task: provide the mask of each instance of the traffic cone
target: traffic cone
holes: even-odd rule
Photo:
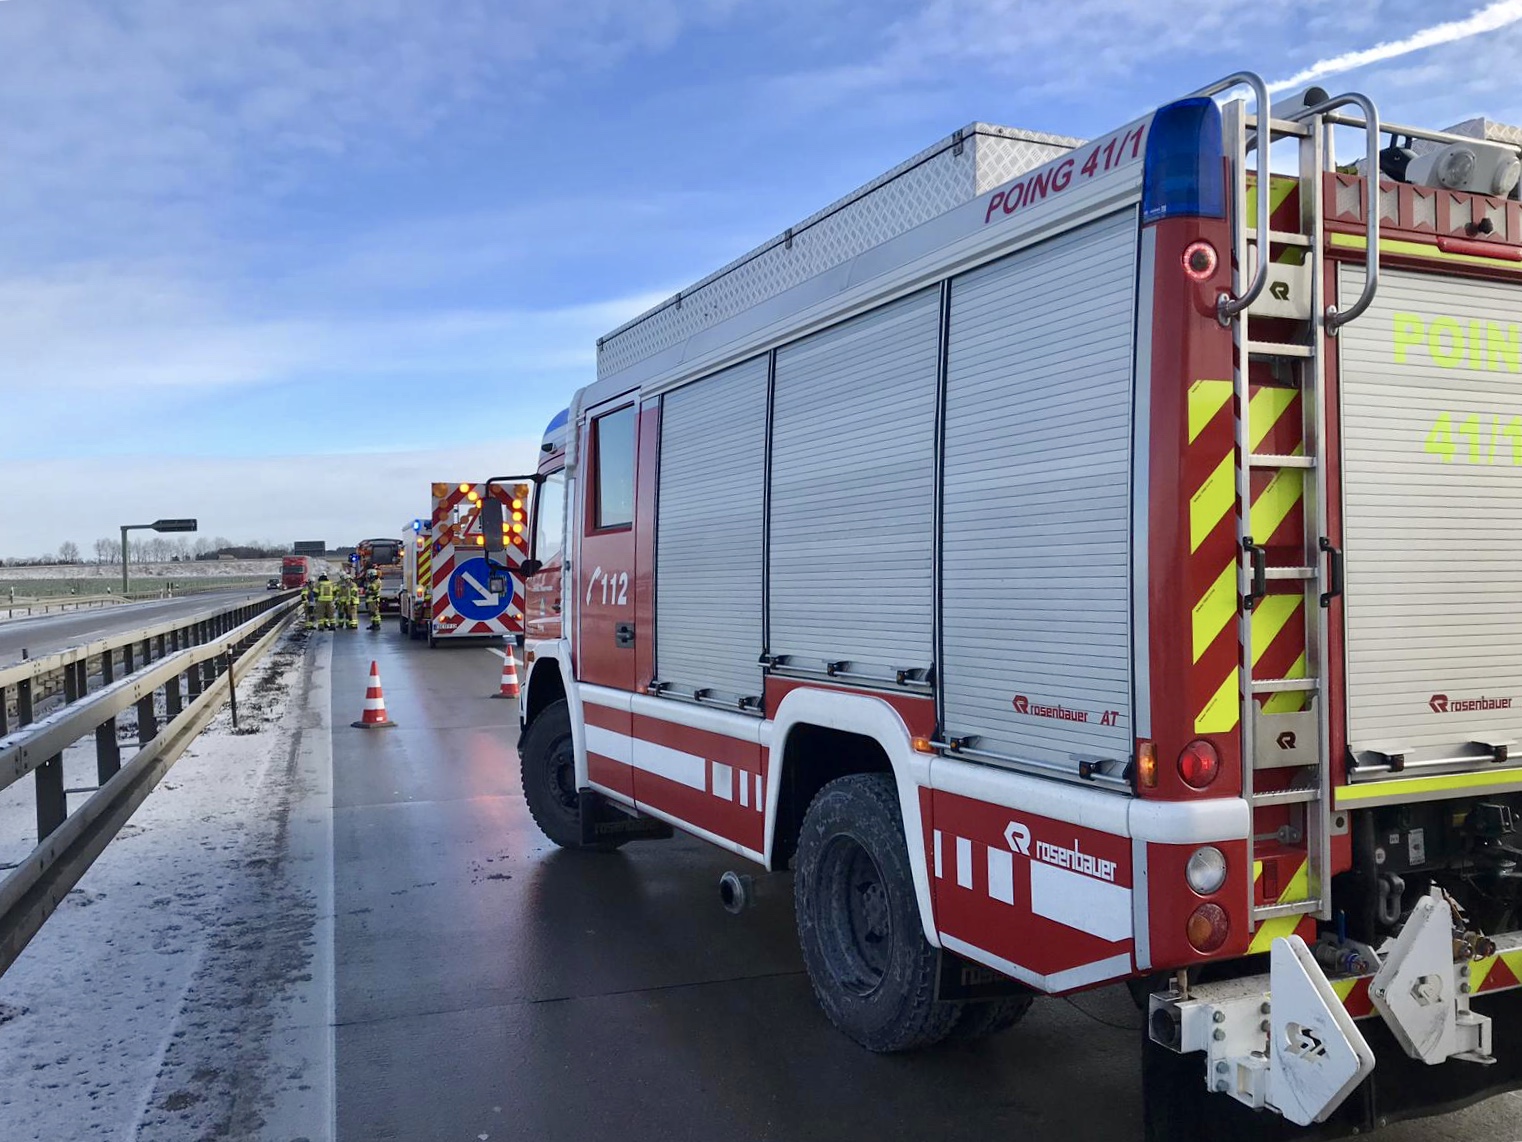
[[[492,696],[498,698],[518,698],[520,694],[520,687],[515,664],[515,654],[510,646],[504,653],[504,663],[501,677],[499,694]]]
[[[373,660],[361,720],[351,724],[355,728],[390,728],[396,724],[388,719],[377,663]]]

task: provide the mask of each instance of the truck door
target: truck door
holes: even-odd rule
[[[536,492],[534,557],[540,561],[541,569],[526,579],[525,630],[528,641],[559,639],[562,635],[564,550],[566,503],[566,482],[563,468],[546,474]]]
[[[578,612],[577,673],[582,682],[628,691],[636,689],[635,621],[636,469],[638,458],[638,409],[634,394],[598,405],[589,411],[581,443],[586,484],[582,504],[580,557],[574,570]]]

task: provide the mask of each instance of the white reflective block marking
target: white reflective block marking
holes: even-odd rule
[[[732,800],[734,795],[733,788],[733,770],[730,766],[717,762],[712,762],[712,786],[714,795],[727,801]]]
[[[1080,931],[1085,931],[1112,943],[1128,939],[1132,936],[1132,905],[1130,889],[1037,861],[1031,861],[1030,867],[1032,913]]]
[[[956,882],[961,887],[970,889],[973,885],[972,872],[972,843],[970,839],[961,837],[956,837]]]
[[[584,727],[584,736],[587,750],[623,764],[632,764],[632,738],[628,735],[587,723]]]
[[[943,878],[943,860],[942,831],[933,829],[933,856],[934,874],[936,878]]]
[[[755,774],[755,797],[754,806],[757,811],[764,811],[763,782],[763,777],[759,774]]]
[[[742,773],[739,785],[739,802],[741,806],[748,807],[750,803],[750,775]]]
[[[1008,904],[1014,904],[1013,881],[1013,856],[1011,852],[990,847],[987,849],[988,889],[990,897]]]
[[[642,770],[688,786],[697,790],[707,792],[707,762],[703,757],[637,738],[633,742],[631,764]]]

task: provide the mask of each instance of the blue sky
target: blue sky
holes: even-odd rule
[[[531,463],[541,427],[594,372],[595,337],[958,127],[975,119],[1088,137],[1221,74],[1246,66],[1281,79],[1334,56],[1372,49],[1485,9],[1478,34],[1342,71],[1330,81],[1370,92],[1389,118],[1440,127],[1475,114],[1522,123],[1514,62],[1522,53],[1522,5],[1360,0],[1245,6],[1154,0],[884,0],[870,5],[808,0],[0,0],[0,476],[10,488],[73,489],[60,510],[36,511],[29,496],[0,498],[0,555],[25,554],[100,536],[137,517],[199,514],[207,531],[244,537],[349,539],[392,531],[423,510],[428,480],[477,478]]]

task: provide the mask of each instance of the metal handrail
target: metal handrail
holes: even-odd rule
[[[1341,313],[1335,304],[1328,307],[1325,317],[1325,325],[1328,333],[1335,336],[1339,328],[1362,315],[1374,299],[1379,280],[1379,227],[1381,210],[1380,193],[1379,143],[1381,131],[1377,107],[1366,95],[1351,92],[1333,97],[1320,103],[1296,112],[1290,116],[1292,121],[1307,119],[1350,105],[1358,106],[1364,113],[1363,127],[1366,135],[1365,185],[1366,272],[1364,285],[1359,297],[1347,311]]]
[[[1190,97],[1211,97],[1239,86],[1247,86],[1253,90],[1259,122],[1267,122],[1271,115],[1267,83],[1255,72],[1241,71],[1225,77],[1192,93]],[[1224,325],[1252,304],[1264,289],[1268,279],[1269,259],[1260,252],[1258,263],[1248,287],[1237,298],[1223,293],[1217,301],[1217,316]],[[1260,170],[1257,200],[1257,230],[1260,244],[1266,244],[1270,223],[1270,196],[1267,192],[1267,145],[1259,145]],[[1246,213],[1246,203],[1244,197],[1235,203],[1235,215],[1240,220]],[[1243,188],[1245,182],[1239,178],[1234,180],[1234,192]],[[1239,254],[1245,260],[1245,247]],[[1271,128],[1265,137],[1271,138]]]
[[[39,840],[33,851],[0,882],[0,973],[9,966],[193,739],[209,721],[241,675],[284,630],[288,619],[298,611],[299,599],[292,597],[259,607],[254,616],[216,637],[173,653],[0,739],[0,789],[59,757],[68,745],[105,726],[130,705],[148,703],[160,687],[173,697],[167,722],[140,727],[140,747],[126,764],[103,776],[100,786],[71,814],[60,801],[58,817],[44,828],[39,772]],[[191,680],[191,699],[182,706],[178,700],[181,675]],[[205,679],[206,664],[221,659],[225,663],[215,678]],[[61,770],[55,790],[62,796]],[[142,629],[132,633],[135,641],[144,637]],[[241,603],[232,613],[253,606]]]

